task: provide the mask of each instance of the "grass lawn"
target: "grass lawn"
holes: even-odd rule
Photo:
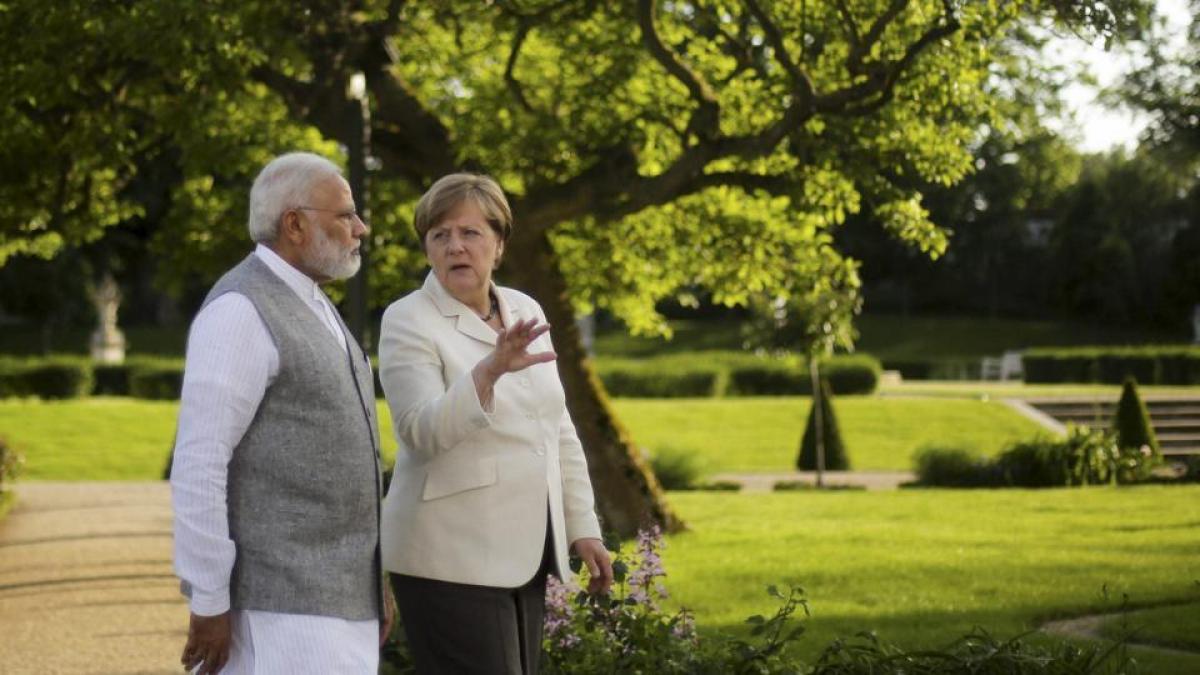
[[[763,397],[720,399],[617,399],[614,403],[619,416],[641,446],[653,452],[667,448],[688,451],[700,458],[703,472],[776,472],[792,470],[809,407],[807,397]],[[910,470],[912,452],[927,444],[973,448],[984,454],[995,454],[1011,441],[1030,438],[1042,429],[998,401],[952,400],[848,396],[835,399],[835,410],[852,466],[858,470]]]
[[[664,557],[674,602],[694,610],[698,624],[708,630],[744,631],[746,616],[772,612],[778,604],[762,591],[769,584],[799,584],[807,591],[813,615],[798,652],[808,659],[835,637],[873,629],[885,640],[911,647],[939,646],[979,625],[1000,637],[1014,637],[1047,619],[1117,610],[1122,594],[1128,594],[1131,604],[1144,606],[1196,597],[1200,572],[1200,486],[1147,486],[1143,487],[1000,491],[910,490],[875,493],[856,492],[739,494],[721,493],[671,493],[670,500],[693,531],[669,537]],[[1200,655],[1183,663],[1138,655],[1150,673],[1200,673]],[[1200,611],[1171,617],[1177,624],[1171,635],[1200,635]]]
[[[35,399],[0,399],[0,437],[5,437],[13,448],[26,457],[22,479],[65,480],[152,480],[161,478],[174,438],[179,403],[140,400],[122,397],[97,397],[63,401],[42,401]],[[389,465],[398,447],[393,437],[386,405],[381,400],[378,404],[383,454]]]
[[[32,399],[0,401],[0,433],[26,458],[25,479],[143,480],[160,478],[174,435],[178,403],[101,397],[89,399],[45,402]],[[616,399],[617,411],[639,443],[653,451],[668,446],[696,452],[706,472],[745,471],[790,471],[809,403],[801,396],[727,399]],[[887,399],[875,397],[845,397],[837,400],[836,409],[852,462],[857,469],[909,470],[912,450],[933,442],[972,446],[985,453],[994,453],[1007,441],[1038,433],[1038,427],[999,403],[970,400]],[[383,454],[389,464],[397,449],[385,404],[378,402]]]

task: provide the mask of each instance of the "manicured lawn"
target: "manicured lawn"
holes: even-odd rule
[[[26,461],[22,478],[52,480],[151,480],[161,478],[174,438],[179,403],[140,400],[121,397],[97,397],[64,401],[41,401],[34,399],[0,400],[0,437],[5,437],[13,448],[24,455]],[[378,402],[383,452],[389,465],[397,450],[385,404]]]
[[[777,604],[762,591],[769,584],[804,586],[814,615],[798,652],[808,658],[835,637],[871,629],[884,639],[910,647],[939,646],[979,625],[998,636],[1011,637],[1036,627],[1042,620],[1116,610],[1124,593],[1137,606],[1195,597],[1200,569],[1200,486],[1148,486],[1133,488],[979,491],[915,490],[875,493],[857,492],[740,494],[718,493],[671,493],[671,502],[693,530],[669,538],[664,558],[674,602],[695,610],[698,624],[708,630],[743,631],[746,616],[773,611]],[[1200,673],[1200,658],[1174,662],[1138,654],[1148,673]],[[1198,616],[1193,613],[1180,630],[1196,635]]]
[[[31,399],[0,401],[0,434],[26,457],[26,479],[139,480],[160,477],[174,437],[177,403],[103,397],[50,403]],[[792,465],[808,406],[807,398],[771,397],[731,399],[616,400],[617,411],[638,442],[653,451],[667,446],[696,452],[708,472],[741,471],[789,471]],[[1005,442],[1038,433],[1038,427],[999,403],[965,400],[884,399],[876,397],[845,397],[837,400],[837,413],[855,468],[909,470],[911,452],[926,442],[972,446],[985,453],[995,453]],[[384,458],[390,463],[396,449],[385,404],[378,402]]]
[[[809,406],[807,397],[764,397],[724,399],[621,399],[614,401],[619,417],[632,433],[635,441],[652,452],[668,448],[690,452],[701,458],[702,470],[710,473],[736,471],[753,472],[792,471]],[[997,401],[864,397],[847,396],[835,399],[835,410],[852,465],[857,470],[911,470],[913,451],[927,444],[973,448],[984,454],[994,454],[1010,442],[1039,434],[1042,428]]]

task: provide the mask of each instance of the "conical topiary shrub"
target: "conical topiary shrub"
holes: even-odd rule
[[[822,421],[824,452],[824,470],[848,470],[850,465],[834,412],[831,389],[828,380],[822,378],[820,382],[821,394],[819,398]],[[817,470],[816,425],[815,406],[811,406],[797,461],[797,468],[801,470]]]
[[[1137,449],[1145,446],[1150,448],[1153,453],[1159,454],[1159,445],[1146,407],[1138,394],[1136,380],[1132,377],[1127,377],[1124,383],[1122,392],[1113,421],[1113,428],[1116,433],[1119,447]]]

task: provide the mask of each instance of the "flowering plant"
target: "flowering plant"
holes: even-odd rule
[[[692,614],[684,608],[671,613],[662,607],[669,594],[663,582],[666,574],[659,551],[665,547],[660,529],[656,526],[639,531],[631,553],[622,553],[619,542],[607,543],[614,554],[614,587],[610,596],[596,596],[583,592],[575,582],[563,583],[551,578],[548,583],[542,661],[542,670],[547,673],[647,672],[664,673],[790,673],[799,671],[784,661],[783,647],[802,633],[802,626],[785,633],[785,625],[798,607],[808,611],[800,589],[794,587],[787,597],[773,587],[768,592],[785,603],[773,618],[750,617],[751,639],[741,640],[719,636],[703,641],[697,634]]]

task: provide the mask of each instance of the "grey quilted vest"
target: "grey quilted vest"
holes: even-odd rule
[[[230,535],[237,548],[231,582],[232,608],[369,620],[380,616],[382,578],[379,554],[380,469],[373,378],[368,360],[336,314],[339,325],[346,335],[349,357],[321,319],[259,258],[252,254],[218,280],[205,301],[205,305],[226,292],[237,292],[249,298],[269,330],[279,354],[279,374],[267,389],[254,418],[230,459],[227,492]]]

